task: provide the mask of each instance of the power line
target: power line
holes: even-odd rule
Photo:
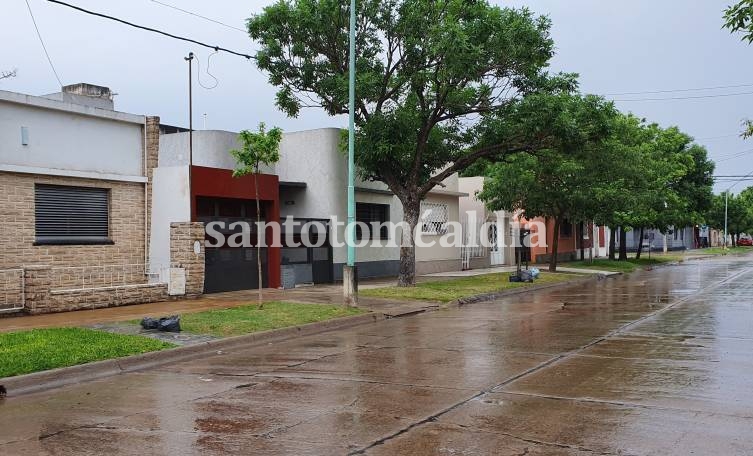
[[[736,137],[740,137],[740,133],[735,133],[733,134],[716,136],[708,137],[695,138],[696,141],[704,141],[720,139],[727,138]]]
[[[87,14],[111,20],[136,28],[160,34],[171,38],[196,44],[217,51],[221,51],[249,59],[249,60],[255,58],[250,55],[214,45],[210,45],[193,39],[176,35],[157,29],[136,24],[111,16],[101,13],[95,12],[58,0],[46,0],[49,2],[59,4]]]
[[[753,149],[749,149],[740,152],[722,156],[717,160],[713,160],[717,163],[719,163],[727,161],[747,154],[753,152]]]
[[[628,92],[614,93],[606,93],[602,95],[609,96],[637,95],[650,94],[673,93],[680,92],[690,92],[697,91],[714,90],[734,88],[753,87],[753,84],[738,84],[736,85],[732,85],[709,87],[699,88],[677,89],[662,90],[650,91]]]
[[[28,0],[26,0],[26,4],[34,26],[39,40],[43,49],[48,62],[58,82],[61,87],[64,85],[61,80],[55,68],[51,58],[46,47],[43,39],[40,32],[33,13],[30,5]]]
[[[187,10],[181,8],[176,6],[172,5],[156,0],[151,0],[152,2],[184,13],[225,27],[242,32],[245,36],[248,32],[245,30],[228,24]]]
[[[738,93],[721,94],[713,95],[702,95],[698,96],[678,97],[651,98],[635,99],[626,99],[612,100],[618,102],[632,102],[655,101],[662,101],[681,100],[704,99],[727,97],[749,95],[753,95],[753,92],[740,92]]]

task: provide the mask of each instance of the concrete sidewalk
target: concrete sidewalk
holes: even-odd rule
[[[257,290],[245,290],[241,291],[205,295],[198,299],[188,300],[180,300],[59,313],[30,316],[0,318],[0,332],[6,332],[39,328],[88,326],[99,324],[140,319],[146,316],[153,317],[222,309],[252,304],[257,302]],[[342,305],[342,286],[339,284],[323,285],[299,287],[291,290],[263,289],[263,302],[288,301],[317,304]],[[392,316],[413,313],[436,307],[436,303],[417,301],[403,301],[397,302],[384,299],[361,297],[359,303],[359,308]],[[374,280],[363,282],[362,289],[394,285],[395,280]]]
[[[156,317],[229,308],[252,304],[257,302],[257,290],[238,291],[205,295],[198,299],[172,301],[40,315],[0,318],[0,332],[6,332],[42,328],[91,326],[140,319],[146,316]],[[317,304],[342,305],[342,284],[326,284],[326,285],[304,286],[289,290],[271,289],[263,289],[263,302],[284,301]],[[359,308],[391,317],[415,313],[437,308],[439,304],[434,302],[422,301],[393,300],[381,298],[359,297]],[[418,282],[435,281],[445,279],[508,272],[514,268],[493,268],[420,276]],[[365,289],[391,286],[395,284],[395,279],[363,280],[358,287]],[[596,275],[599,271],[562,268],[562,272],[579,272]],[[602,272],[607,275],[615,273]]]

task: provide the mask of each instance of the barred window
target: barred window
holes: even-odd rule
[[[422,232],[425,234],[434,235],[442,235],[447,233],[449,218],[449,209],[446,204],[442,204],[422,202],[420,208]]]
[[[99,188],[35,184],[35,235],[37,244],[98,244],[113,243],[109,238],[109,189]]]
[[[389,210],[390,206],[386,204],[356,203],[356,221],[366,223],[370,235],[369,240],[389,240],[388,226],[382,226],[375,232],[372,223],[384,224],[389,221]],[[365,235],[362,231],[363,228],[359,223],[356,227],[356,240],[359,241],[365,239]]]

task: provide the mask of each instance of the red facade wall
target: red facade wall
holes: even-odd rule
[[[231,170],[196,166],[192,166],[191,173],[191,195],[192,213],[195,221],[197,212],[196,203],[196,196],[255,200],[255,181],[258,177],[259,191],[259,199],[265,210],[267,222],[279,222],[280,205],[279,196],[279,176],[263,174],[234,177]],[[281,253],[279,247],[272,247],[276,244],[271,230],[267,230],[266,239],[268,250],[268,287],[277,288],[281,286]]]

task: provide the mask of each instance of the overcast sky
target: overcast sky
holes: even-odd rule
[[[551,16],[557,52],[551,69],[579,73],[583,92],[602,94],[672,90],[750,84],[746,87],[702,91],[609,96],[616,100],[680,97],[753,92],[753,48],[721,28],[723,10],[731,0],[524,0],[496,2],[516,7],[527,6],[535,12]],[[214,82],[206,73],[209,50],[84,14],[43,0],[29,0],[49,52],[64,84],[86,82],[107,86],[117,93],[116,110],[160,116],[165,124],[187,125],[187,65],[183,58],[192,50],[201,60],[201,82],[210,87]],[[305,110],[298,119],[288,119],[274,107],[274,89],[250,61],[222,53],[212,58],[210,71],[218,78],[218,86],[210,91],[195,85],[195,127],[203,128],[202,114],[207,113],[207,128],[236,131],[255,127],[261,120],[289,131],[332,126],[346,126],[343,118],[331,118],[316,110]],[[711,156],[717,163],[717,174],[740,175],[753,171],[753,141],[744,141],[737,137],[742,119],[753,116],[753,94],[708,99],[618,102],[619,108],[667,126],[677,125],[708,147]],[[18,77],[0,82],[0,89],[38,95],[59,91],[59,86],[45,58],[24,0],[4,0],[0,24],[0,70],[18,68]],[[149,0],[110,1],[94,0],[69,0],[79,6],[250,54],[256,47],[243,32],[185,14]],[[243,29],[245,19],[272,1],[232,1],[164,0],[169,3]],[[729,183],[716,188],[723,191]]]

